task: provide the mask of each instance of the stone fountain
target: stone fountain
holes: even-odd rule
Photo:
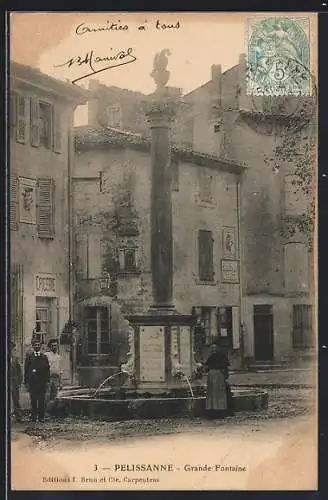
[[[128,316],[129,325],[129,351],[117,377],[119,389],[105,387],[106,379],[96,391],[79,390],[74,394],[70,393],[62,394],[61,401],[66,402],[71,413],[99,413],[115,418],[156,417],[172,415],[202,414],[205,400],[204,381],[196,381],[193,376],[197,368],[194,356],[193,342],[194,316],[181,314],[175,309],[173,301],[173,248],[170,152],[170,130],[179,102],[167,85],[170,73],[167,69],[169,51],[165,50],[155,56],[153,70],[151,74],[157,86],[156,91],[144,105],[144,109],[151,132],[151,243],[152,305],[146,313]],[[264,395],[254,393],[250,401],[251,408],[260,407],[267,403]],[[245,402],[244,394],[239,393],[239,397]]]

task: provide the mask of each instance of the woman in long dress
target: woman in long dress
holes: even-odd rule
[[[207,378],[207,387],[206,410],[209,418],[221,418],[225,416],[232,415],[232,406],[231,408],[232,399],[230,389],[228,382],[228,373],[230,364],[227,355],[219,349],[219,345],[215,343],[211,347],[211,353],[210,355],[204,364],[204,366],[208,373]]]

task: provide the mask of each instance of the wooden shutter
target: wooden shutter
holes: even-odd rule
[[[13,134],[16,126],[17,126],[17,99],[18,97],[16,92],[11,92],[9,98],[9,114],[8,118],[10,129],[10,133]]]
[[[30,101],[30,119],[31,119],[30,123],[31,129],[30,127],[31,133],[31,145],[34,147],[38,147],[40,143],[40,124],[39,107],[39,103],[38,99],[32,98]]]
[[[16,141],[20,143],[25,144],[27,139],[27,112],[28,104],[27,106],[28,99],[24,96],[18,94],[16,103],[17,109],[17,118],[16,137]]]
[[[53,238],[55,231],[55,223],[54,225],[55,213],[54,201],[55,183],[52,178],[39,178],[38,181],[38,186],[37,219],[37,226],[38,236],[41,238]]]
[[[17,177],[12,175],[10,181],[10,229],[13,230],[17,230],[18,220],[18,179]]]
[[[214,277],[213,272],[213,241],[212,232],[204,230],[199,230],[199,278],[202,280],[212,281]]]
[[[213,189],[214,185],[213,180],[213,176],[211,171],[202,167],[199,170],[199,192],[200,200],[205,202],[212,203],[214,202],[214,198]]]
[[[61,121],[61,111],[59,107],[54,105],[53,110],[53,151],[56,153],[60,153],[62,149],[62,142]]]

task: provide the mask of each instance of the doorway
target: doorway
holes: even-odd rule
[[[271,305],[253,305],[254,339],[254,353],[255,361],[272,361],[274,357],[273,327],[273,313]]]

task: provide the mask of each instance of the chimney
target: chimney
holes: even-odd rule
[[[212,65],[211,70],[212,79],[211,96],[211,110],[210,115],[212,120],[216,121],[219,118],[221,110],[222,88],[222,70],[221,65]]]
[[[222,84],[222,70],[221,65],[212,65],[211,69],[212,79],[213,98],[219,105],[221,104]]]
[[[246,55],[243,53],[239,55],[238,74],[238,80],[237,105],[239,109],[247,107],[246,104],[247,100],[246,97],[247,91],[246,93],[247,87],[246,89],[247,83],[247,66]]]
[[[99,102],[97,94],[98,94],[99,86],[100,85],[98,80],[90,80],[88,90],[92,93],[92,97],[91,98],[88,102],[88,125],[91,126],[97,126],[98,118],[98,112]]]

